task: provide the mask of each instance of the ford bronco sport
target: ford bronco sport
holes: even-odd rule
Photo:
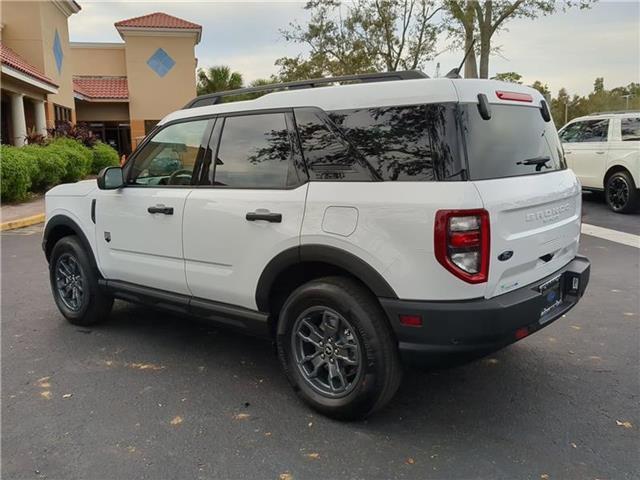
[[[589,281],[590,261],[578,255],[581,208],[580,185],[567,164],[544,97],[529,87],[486,80],[429,79],[415,71],[275,85],[272,92],[250,100],[224,102],[229,95],[265,93],[265,87],[203,96],[164,118],[122,167],[108,167],[94,180],[58,186],[47,193],[43,248],[50,267],[51,289],[60,312],[73,324],[88,325],[106,319],[116,298],[184,312],[275,339],[282,367],[297,392],[312,407],[329,416],[346,419],[366,416],[389,402],[400,383],[402,362],[451,353],[491,352],[523,338],[556,320],[578,302]],[[321,86],[345,80],[347,85]]]

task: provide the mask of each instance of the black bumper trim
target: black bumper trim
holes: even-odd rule
[[[494,351],[518,340],[522,335],[522,328],[526,327],[526,336],[548,325],[571,309],[583,295],[589,282],[590,270],[590,262],[586,257],[577,256],[567,265],[550,275],[525,287],[488,299],[483,298],[470,300],[441,302],[429,301],[411,301],[380,298],[380,302],[388,317],[397,338],[400,351],[404,358],[409,359],[422,355],[459,352]],[[541,316],[541,312],[548,305],[548,301],[540,290],[540,286],[544,285],[558,277],[563,294],[562,303]],[[424,321],[421,327],[404,326],[399,323],[399,315],[420,315]],[[574,278],[578,278],[578,289],[574,289]]]

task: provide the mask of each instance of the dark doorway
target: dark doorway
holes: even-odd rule
[[[112,122],[88,122],[87,124],[92,132],[103,142],[111,146],[118,151],[119,155],[129,155],[131,152],[131,141],[130,126],[128,123]]]

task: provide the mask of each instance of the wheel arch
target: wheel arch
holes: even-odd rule
[[[44,230],[43,237],[42,246],[47,262],[49,262],[53,248],[60,239],[66,236],[73,235],[77,236],[88,256],[92,266],[99,272],[93,250],[83,230],[74,220],[67,216],[63,215],[54,215],[47,223]]]
[[[258,281],[255,296],[256,304],[259,311],[268,312],[275,315],[290,292],[302,284],[313,279],[331,275],[344,275],[355,279],[364,285],[377,297],[392,298],[398,298],[394,290],[379,272],[365,261],[353,254],[339,248],[323,245],[304,245],[287,249],[276,256],[266,265]]]

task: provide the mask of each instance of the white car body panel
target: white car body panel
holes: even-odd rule
[[[116,190],[101,190],[97,196],[96,221],[95,225],[97,250],[100,267],[105,278],[125,281],[141,285],[186,295],[190,294],[186,283],[183,253],[182,226],[184,207],[191,188],[127,187]],[[174,215],[151,214],[147,211],[148,207],[162,205],[174,208]],[[105,239],[106,234],[110,235],[110,242]]]
[[[304,206],[309,183],[290,190],[248,189],[195,189],[188,198],[185,210],[183,232],[187,282],[190,290],[195,297],[256,309],[255,293],[258,280],[267,263],[280,252],[299,245]],[[282,223],[273,223],[261,220],[248,222],[245,217],[247,213],[262,209],[282,214]]]

